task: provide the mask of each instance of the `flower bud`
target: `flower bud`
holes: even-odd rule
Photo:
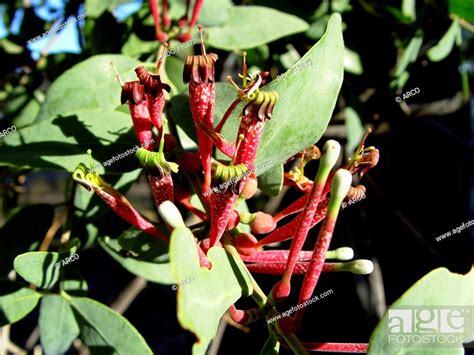
[[[168,225],[174,228],[186,227],[180,212],[176,206],[170,201],[166,200],[158,206],[158,212],[163,221]]]
[[[257,252],[257,248],[255,248],[256,243],[257,245],[258,240],[252,234],[248,233],[240,233],[233,238],[233,243],[239,253],[245,255],[249,255],[249,256],[254,254]]]
[[[253,219],[249,225],[252,231],[253,232],[257,234],[264,234],[268,233],[272,231],[276,228],[276,223],[271,215],[263,212],[256,212]]]
[[[255,194],[257,191],[258,186],[258,182],[256,178],[254,177],[249,177],[247,180],[241,193],[241,197],[242,195],[246,200],[252,198]]]

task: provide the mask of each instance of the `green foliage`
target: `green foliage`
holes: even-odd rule
[[[71,307],[63,296],[51,294],[43,297],[41,301],[39,321],[40,340],[45,353],[48,354],[58,354],[65,353],[69,348],[74,340],[79,336],[80,330]]]
[[[128,271],[149,281],[165,284],[173,284],[176,282],[171,270],[170,262],[164,261],[159,263],[141,260],[132,256],[133,255],[121,248],[118,241],[106,237],[99,239],[99,243],[105,251]],[[142,244],[142,240],[138,240],[135,242]],[[159,251],[152,250],[152,255]]]
[[[136,80],[134,69],[141,63],[133,59],[122,55],[96,55],[76,65],[62,74],[53,84],[48,90],[45,101],[42,106],[39,114],[37,120],[41,121],[63,115],[67,112],[72,112],[83,109],[92,109],[99,108],[111,110],[119,106],[121,88],[118,83],[113,69],[110,63],[114,63],[123,80],[125,81]]]
[[[445,34],[441,39],[436,46],[432,47],[427,53],[427,55],[430,60],[435,62],[440,61],[447,57],[451,52],[456,42],[456,46],[460,46],[462,41],[461,31],[461,27],[457,21],[453,21],[447,32]]]
[[[124,354],[151,354],[153,353],[140,334],[132,325],[128,320],[111,309],[92,299],[84,297],[73,297],[63,294],[73,310],[80,328],[80,337],[89,348],[92,353],[100,351],[101,352]]]
[[[259,189],[266,194],[272,196],[276,196],[280,193],[283,186],[284,178],[284,172],[283,165],[279,164],[281,165],[276,165],[262,174],[258,178],[258,185]]]
[[[466,275],[453,274],[444,268],[439,268],[432,271],[419,280],[407,291],[398,300],[393,303],[392,307],[433,306],[449,308],[449,306],[465,306],[472,307],[472,296],[474,293],[474,268]],[[422,343],[418,344],[399,344],[387,341],[389,328],[388,319],[388,313],[381,319],[370,339],[369,355],[390,354],[415,354],[427,355],[464,354],[462,344],[453,345],[453,348],[435,347],[431,344]],[[468,343],[474,340],[474,327],[469,327],[466,323],[466,330],[470,331],[467,338],[464,338],[464,342]],[[423,330],[416,328],[414,334],[424,335]],[[436,330],[429,334],[437,334]]]
[[[236,302],[243,295],[249,295],[251,291],[251,284],[246,270],[234,259],[221,248],[215,247],[210,249],[207,255],[212,265],[211,270],[201,268],[193,234],[186,228],[176,228],[171,236],[170,251],[170,259],[173,273],[178,284],[185,280],[193,280],[178,287],[177,291],[178,299],[178,319],[182,327],[191,331],[196,335],[197,341],[193,347],[193,354],[205,354],[209,343],[216,333],[220,319],[229,306]]]
[[[308,29],[308,24],[295,16],[289,15],[276,10],[264,7],[254,6],[236,6],[230,9],[229,17],[223,25],[219,27],[209,29],[207,44],[213,47],[230,51],[239,49],[252,48],[265,44],[285,36],[305,31]],[[247,23],[253,23],[251,27],[244,25]]]
[[[28,314],[35,308],[41,297],[41,294],[29,288],[20,286],[9,281],[0,281],[0,327],[5,325],[14,323],[25,317]]]
[[[25,280],[41,288],[50,289],[58,282],[60,275],[60,270],[64,265],[64,260],[75,254],[79,246],[78,240],[75,240],[70,243],[71,244],[70,248],[65,251],[60,253],[56,252],[30,252],[22,254],[16,257],[14,261],[14,267],[16,272]]]

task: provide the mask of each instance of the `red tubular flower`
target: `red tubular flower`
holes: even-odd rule
[[[150,3],[150,7],[152,14],[154,20],[155,26],[156,39],[161,42],[163,42],[167,40],[168,39],[168,35],[161,30],[160,15],[159,17],[158,1],[160,0],[150,0],[149,3]]]
[[[247,263],[282,263],[287,261],[289,254],[289,250],[269,250],[245,255],[241,255],[242,260]],[[326,259],[349,260],[353,258],[354,254],[352,249],[348,247],[341,247],[326,253]],[[311,260],[313,251],[300,251],[297,258],[298,262],[307,261]]]
[[[182,18],[178,20],[178,26],[181,28],[183,28],[187,26],[188,24],[188,16],[190,4],[190,0],[186,0],[186,8],[185,13]]]
[[[371,273],[373,270],[373,263],[369,260],[362,259],[344,263],[324,263],[323,265],[322,272],[350,272],[359,275],[363,275]],[[286,266],[286,262],[267,262],[265,263],[258,263],[246,265],[249,271],[262,274],[281,275],[284,273]],[[310,263],[308,262],[297,262],[294,267],[293,274],[306,274],[308,271]]]
[[[256,245],[256,247],[261,247],[265,245],[283,241],[290,239],[294,236],[295,231],[299,224],[302,217],[299,214],[297,217],[287,224],[274,230],[274,231],[259,241]],[[327,198],[319,203],[311,224],[311,229],[326,217],[327,210],[329,199]]]
[[[309,351],[320,352],[326,352],[347,353],[367,353],[368,348],[368,344],[364,343],[302,343],[305,349]],[[289,348],[288,344],[283,340],[281,340],[282,345],[287,348]]]
[[[329,175],[339,156],[340,152],[340,144],[331,140],[325,143],[317,175],[303,211],[301,214],[295,236],[292,242],[286,268],[281,281],[274,286],[271,293],[272,301],[279,302],[285,299],[289,295],[291,287],[291,277],[297,261],[298,255],[302,248],[312,224],[313,219],[320,201],[322,193]]]
[[[326,254],[329,248],[330,243],[341,205],[343,200],[347,194],[351,185],[352,180],[352,176],[348,170],[340,169],[336,172],[331,191],[331,199],[329,204],[328,211],[315,244],[312,258],[304,278],[299,297],[298,303],[301,304],[311,298],[313,292],[323,268]],[[304,308],[297,312],[294,324],[298,327],[304,312]]]
[[[184,66],[183,79],[185,83],[189,82],[189,89],[190,103],[193,120],[196,128],[199,148],[204,174],[203,192],[210,190],[211,178],[212,143],[208,136],[199,128],[206,125],[209,129],[213,129],[213,119],[215,100],[215,95],[214,64],[217,60],[217,55],[213,53],[206,54],[205,47],[202,36],[202,26],[199,27],[201,38],[201,46],[202,54],[188,57]]]
[[[122,85],[121,100],[122,105],[123,104],[128,101],[133,124],[134,130],[137,135],[138,139],[142,146],[149,150],[153,150],[153,141],[152,122],[150,117],[147,98],[145,92],[145,87],[138,81],[131,81],[133,82],[128,82]]]
[[[210,214],[211,218],[210,241],[211,248],[219,241],[227,227],[230,217],[233,212],[233,206],[240,192],[240,186],[243,180],[240,180],[236,183],[231,183],[233,178],[243,176],[247,170],[244,164],[233,166],[233,162],[229,167],[219,163],[214,164],[214,180],[217,184],[208,192],[211,194],[210,199]]]
[[[175,185],[175,194],[176,200],[184,206],[189,211],[204,221],[208,220],[206,213],[198,209],[191,204],[191,192],[187,189],[181,185],[177,185],[176,187]],[[181,164],[180,167],[182,168]]]
[[[171,172],[178,172],[178,165],[175,163],[166,161],[163,150],[164,146],[164,138],[162,137],[160,141],[159,152],[151,152],[141,147],[135,154],[146,171],[154,199],[155,204],[157,207],[163,202],[167,200],[174,201],[174,196],[173,181],[171,176]],[[166,120],[163,121],[166,125]]]
[[[93,191],[116,213],[122,218],[137,228],[168,243],[168,238],[163,235],[154,225],[136,211],[125,197],[102,179],[98,174],[89,170],[85,165],[81,163],[76,168],[73,173],[73,179],[88,190]]]
[[[168,14],[168,0],[162,0],[162,18],[163,24],[166,29],[169,29],[171,22],[170,18]]]
[[[152,124],[155,126],[159,133],[158,137],[162,138],[163,128],[162,115],[165,103],[165,98],[164,91],[170,92],[170,86],[161,82],[159,75],[150,74],[143,66],[140,66],[135,69],[136,74],[144,88],[147,100],[149,113]],[[162,61],[162,60],[161,58],[156,66],[158,71]]]
[[[195,0],[195,3],[191,19],[189,23],[189,28],[188,32],[180,34],[178,38],[181,42],[185,42],[190,40],[192,37],[192,32],[195,25],[198,19],[201,10],[204,3],[204,0]],[[186,23],[187,21],[187,15],[189,6],[189,2],[187,2],[186,5]]]

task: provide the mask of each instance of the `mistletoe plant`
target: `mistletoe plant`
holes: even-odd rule
[[[369,260],[356,260],[348,263],[326,262],[331,259],[342,261],[351,259],[353,255],[351,248],[329,250],[342,202],[353,199],[366,189],[361,185],[352,187],[352,175],[363,175],[377,164],[380,155],[376,148],[364,146],[368,131],[348,163],[336,169],[336,164],[340,157],[340,144],[332,139],[324,144],[321,154],[315,145],[295,155],[304,157],[285,175],[284,184],[298,189],[305,194],[275,216],[258,211],[252,213],[239,210],[239,206],[257,193],[256,160],[265,127],[271,122],[274,110],[282,104],[278,91],[266,89],[271,80],[270,73],[265,71],[250,74],[247,68],[245,51],[243,55],[242,89],[228,76],[236,91],[235,98],[224,114],[218,125],[214,126],[214,109],[216,105],[214,65],[218,59],[216,54],[206,52],[202,27],[198,26],[201,37],[201,54],[187,57],[182,78],[189,84],[189,103],[198,145],[199,165],[194,155],[184,151],[175,144],[165,152],[165,129],[168,123],[163,117],[166,93],[171,87],[162,81],[159,71],[163,59],[158,60],[155,73],[150,73],[142,66],[136,67],[137,80],[124,83],[118,78],[122,89],[121,102],[128,102],[134,131],[142,147],[134,154],[147,174],[155,205],[162,221],[157,225],[148,220],[137,211],[124,196],[101,178],[97,172],[81,163],[73,173],[74,180],[100,196],[114,212],[136,228],[157,238],[169,245],[171,263],[178,281],[193,278],[193,282],[178,290],[178,312],[187,311],[186,303],[193,302],[191,288],[201,289],[214,278],[218,284],[226,265],[224,255],[238,265],[237,271],[227,270],[240,280],[241,294],[252,296],[257,304],[253,309],[241,310],[236,307],[234,296],[225,300],[215,312],[217,322],[227,308],[232,323],[240,326],[267,319],[270,338],[300,354],[318,348],[328,351],[360,352],[366,350],[368,344],[301,343],[295,335],[300,327],[305,308],[297,311],[294,317],[285,317],[275,322],[268,322],[279,312],[279,304],[290,295],[292,275],[305,274],[299,294],[298,304],[306,304],[312,296],[322,272],[347,271],[359,274],[371,273],[372,265]],[[255,273],[283,275],[268,294],[264,293],[251,276]],[[238,127],[235,141],[227,139],[221,134],[222,128],[237,110]],[[203,353],[213,336],[214,324],[204,336],[200,330],[195,348],[196,353]],[[302,251],[310,229],[323,222],[312,251]],[[185,277],[181,277],[185,265],[180,264],[184,249],[190,254],[186,257],[200,261]],[[196,227],[186,226],[177,205],[202,220]],[[319,158],[319,168],[314,182],[303,173],[305,165]],[[292,239],[290,250],[264,249],[268,245]],[[190,324],[188,315],[177,314],[183,327],[196,331],[197,324]],[[183,184],[175,194],[173,180],[187,179],[189,184]],[[214,147],[230,160],[217,159],[212,156]],[[278,226],[280,220],[291,215],[296,215],[288,224]],[[192,205],[192,195],[198,196],[202,206]],[[215,296],[211,293],[201,295],[203,302]],[[168,136],[169,140],[178,141],[180,136]],[[226,292],[224,282],[221,292]],[[256,234],[265,236],[257,239]]]

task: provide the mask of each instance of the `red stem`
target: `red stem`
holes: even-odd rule
[[[365,343],[302,343],[306,350],[318,352],[331,352],[352,353],[366,353],[368,349],[369,344]],[[287,344],[282,341],[281,343],[284,347],[289,348]]]
[[[169,28],[171,24],[171,22],[170,18],[168,14],[168,0],[162,0],[162,14],[163,26],[164,24],[165,28]]]
[[[247,264],[248,271],[261,274],[278,275],[282,275],[285,269],[286,262],[278,262],[270,263],[265,263]],[[294,269],[293,274],[299,275],[307,273],[309,266],[310,262],[297,262]],[[322,272],[330,272],[335,270],[335,263],[324,263],[323,266]]]
[[[204,2],[204,0],[196,0],[195,5],[193,11],[192,17],[189,25],[190,29],[190,32],[192,32],[192,29],[196,23],[200,12]]]
[[[165,41],[167,39],[167,35],[161,31],[161,26],[159,12],[158,5],[158,1],[160,0],[151,0],[149,1],[152,14],[154,20],[155,26],[156,39],[161,42]]]
[[[312,259],[310,263],[302,284],[299,297],[298,304],[303,303],[307,300],[310,299],[322,272],[326,256],[332,237],[337,218],[332,218],[328,215],[324,221],[314,247]],[[295,316],[295,323],[299,324],[304,312],[304,308],[298,311]]]
[[[292,238],[297,227],[300,219],[300,214],[297,217],[287,224],[274,230],[274,231],[258,242],[255,246],[255,248],[258,248],[268,244],[285,241]],[[329,199],[325,199],[319,204],[311,225],[311,229],[320,222],[326,216]]]

